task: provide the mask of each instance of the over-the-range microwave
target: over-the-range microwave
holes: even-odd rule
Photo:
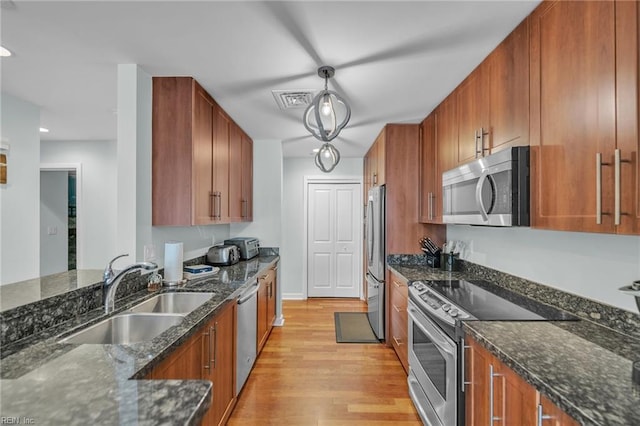
[[[529,202],[530,196],[529,171],[529,147],[512,147],[444,172],[442,177],[443,193],[443,223],[495,226],[529,226],[530,220]]]

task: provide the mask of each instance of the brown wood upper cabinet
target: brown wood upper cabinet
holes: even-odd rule
[[[541,415],[544,424],[552,424],[556,426],[578,426],[577,422],[545,397],[512,370],[485,349],[472,338],[466,336],[465,355],[465,424],[469,426],[491,425],[498,422],[505,425],[540,426],[538,420]]]
[[[456,89],[458,112],[458,141],[454,156],[456,165],[460,165],[511,146],[529,145],[529,32],[528,21],[525,20],[497,46],[494,50]]]
[[[252,164],[252,141],[192,77],[153,77],[152,148],[152,220],[153,226],[181,226],[213,224],[247,220],[251,220],[252,188],[251,172]]]
[[[364,158],[365,180],[365,186],[371,187],[372,186],[385,185],[385,146],[386,142],[385,133],[385,129],[383,129],[370,148]]]
[[[560,230],[611,233],[636,234],[640,233],[640,193],[638,159],[639,142],[638,137],[638,66],[639,15],[637,2],[570,2],[554,1],[541,4],[530,16],[531,82],[531,207],[533,227]]]

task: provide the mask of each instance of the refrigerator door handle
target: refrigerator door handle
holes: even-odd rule
[[[367,220],[367,240],[368,262],[370,266],[373,260],[373,251],[374,253],[373,246],[374,241],[373,212],[373,201],[370,199],[368,202],[367,211],[368,209]]]

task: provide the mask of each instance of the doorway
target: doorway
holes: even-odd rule
[[[44,276],[71,270],[79,269],[80,257],[79,227],[80,221],[80,190],[81,168],[79,164],[49,164],[41,165],[40,172],[40,276]]]
[[[335,297],[354,298],[361,297],[362,247],[362,223],[361,182],[345,181],[307,181],[305,190],[306,194],[306,257],[307,297]]]

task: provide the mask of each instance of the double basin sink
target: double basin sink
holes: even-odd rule
[[[124,312],[109,318],[60,340],[60,343],[87,344],[127,344],[151,340],[173,326],[180,324],[188,314],[207,302],[216,293],[188,293],[166,293],[157,295],[150,299],[136,305]]]

